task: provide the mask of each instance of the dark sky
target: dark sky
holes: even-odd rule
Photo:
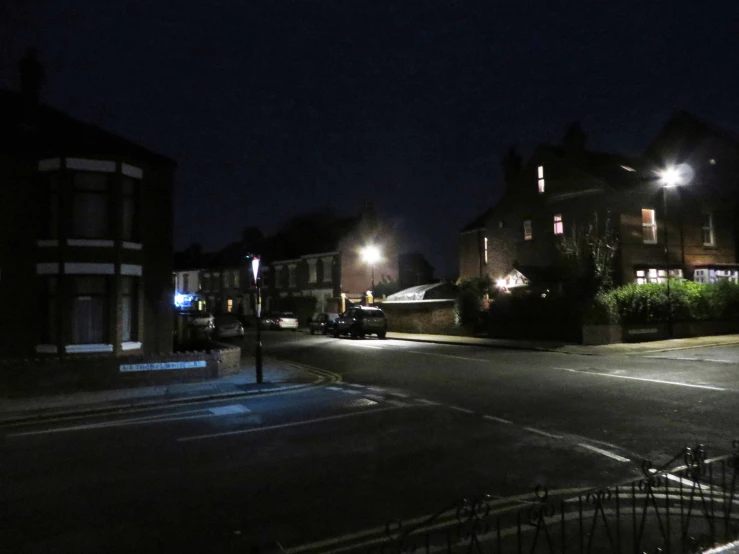
[[[458,229],[498,198],[502,188],[498,158],[512,143],[528,154],[536,143],[559,141],[568,123],[580,120],[593,148],[637,154],[676,108],[684,108],[728,129],[739,130],[739,1],[572,0],[440,1],[279,0],[145,1],[0,0],[0,87],[16,88],[16,64],[29,44],[38,47],[48,75],[43,100],[82,119],[96,123],[178,160],[174,239],[179,249],[196,240],[213,249],[235,240],[244,226],[254,225],[271,234],[293,214],[327,208],[355,214],[369,197],[380,212],[403,226],[409,249],[422,250],[443,277],[456,272]]]

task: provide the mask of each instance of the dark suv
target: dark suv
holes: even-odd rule
[[[356,306],[339,315],[334,324],[333,331],[333,337],[338,337],[343,334],[348,334],[353,338],[362,338],[367,335],[374,334],[381,339],[386,338],[387,326],[387,321],[384,313],[380,308],[373,307]]]

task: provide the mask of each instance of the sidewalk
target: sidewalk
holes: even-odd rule
[[[456,345],[476,346],[506,349],[526,350],[556,352],[572,354],[603,356],[633,356],[664,351],[739,344],[739,334],[710,336],[635,343],[620,343],[592,346],[588,346],[549,341],[479,338],[447,335],[420,334],[388,332],[386,337],[390,339]]]
[[[5,424],[47,420],[68,417],[110,413],[145,408],[268,393],[302,388],[323,382],[330,378],[292,364],[266,359],[263,368],[263,384],[257,384],[253,360],[243,360],[241,371],[233,375],[213,380],[188,383],[108,390],[19,398],[0,398],[0,425]]]

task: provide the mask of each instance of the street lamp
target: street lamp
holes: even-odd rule
[[[371,266],[371,287],[374,292],[374,270],[375,264],[379,261],[381,257],[379,248],[374,245],[366,245],[361,251],[361,256],[363,260]]]
[[[263,381],[262,352],[261,329],[261,281],[258,276],[259,274],[260,258],[254,255],[250,255],[251,263],[254,281],[256,290],[255,295],[255,305],[257,317],[256,322],[256,347],[255,354],[256,382],[260,385]]]
[[[658,174],[662,192],[664,219],[664,227],[666,274],[668,310],[668,335],[672,337],[672,329],[673,325],[672,316],[671,303],[670,280],[671,278],[668,243],[668,219],[666,190],[669,188],[675,188],[689,183],[692,179],[694,174],[692,168],[687,164],[683,163],[676,166],[670,166],[659,171]]]

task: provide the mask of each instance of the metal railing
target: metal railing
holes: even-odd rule
[[[684,449],[668,462],[657,468],[649,461],[642,462],[640,479],[611,487],[588,490],[576,495],[550,495],[545,487],[539,485],[531,498],[513,502],[498,500],[486,495],[461,501],[421,521],[406,523],[395,521],[388,524],[384,534],[352,545],[336,545],[322,552],[382,554],[480,553],[555,554],[645,553],[684,554],[700,552],[739,539],[739,499],[737,495],[737,469],[739,465],[739,441],[733,441],[733,453],[709,459],[703,445]]]

